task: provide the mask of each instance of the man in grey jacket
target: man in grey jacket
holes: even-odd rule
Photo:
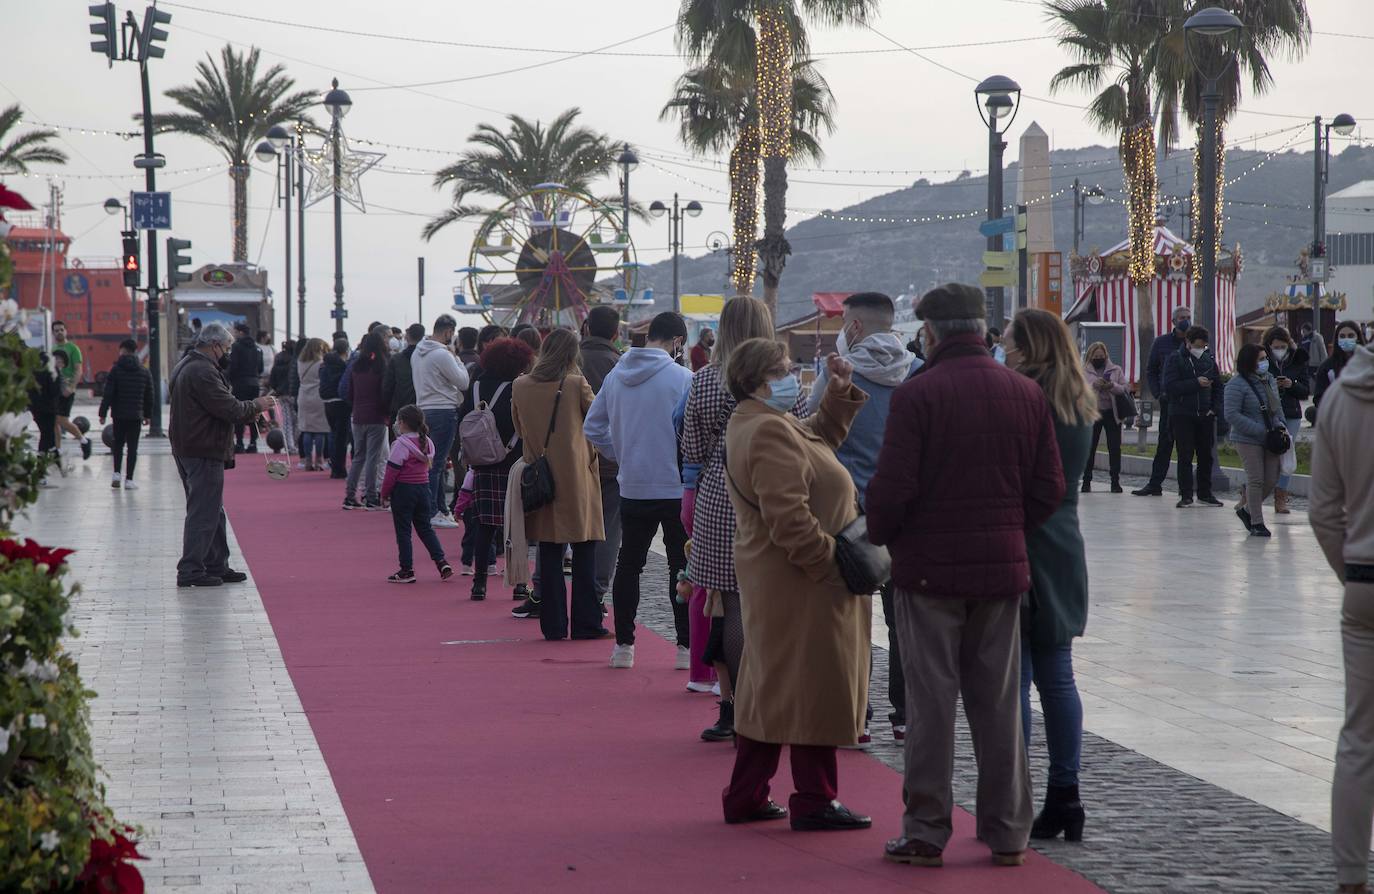
[[[1368,446],[1374,443],[1374,349],[1357,346],[1338,380],[1325,392],[1313,447],[1309,517],[1324,554],[1344,589],[1341,625],[1346,688],[1344,724],[1339,736],[1332,786],[1332,842],[1339,891],[1357,894],[1368,891],[1368,866],[1374,811],[1374,502],[1368,498],[1374,491],[1374,457]]]
[[[468,371],[458,360],[451,347],[457,327],[456,320],[447,313],[436,318],[431,335],[418,344],[411,359],[412,378],[416,395],[416,404],[424,413],[435,449],[435,461],[430,470],[432,526],[442,528],[455,528],[459,525],[446,510],[448,505],[444,491],[445,458],[449,456],[457,431],[457,415],[469,382]]]
[[[580,345],[582,371],[594,393],[599,393],[606,377],[621,359],[621,353],[613,343],[619,332],[620,318],[617,309],[607,305],[592,307],[583,325],[583,336]],[[595,568],[597,598],[604,603],[605,594],[609,592],[621,541],[620,494],[617,479],[619,468],[615,461],[599,455],[599,474],[605,539],[597,544]]]

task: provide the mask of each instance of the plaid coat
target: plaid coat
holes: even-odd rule
[[[726,428],[737,403],[725,386],[719,366],[709,363],[694,374],[684,415],[679,444],[683,462],[701,465],[695,501],[692,544],[688,573],[693,583],[705,589],[738,592],[739,588],[735,573],[734,548],[736,521],[728,491],[722,458]],[[798,418],[807,417],[805,396],[800,396],[791,413]]]

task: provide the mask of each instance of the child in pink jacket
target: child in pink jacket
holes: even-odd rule
[[[439,540],[430,522],[433,512],[428,484],[430,468],[434,460],[435,446],[429,438],[423,412],[415,405],[406,405],[397,412],[395,427],[398,435],[390,449],[381,490],[381,498],[390,500],[398,548],[400,569],[387,578],[391,583],[415,583],[411,534],[413,526],[438,569],[441,579],[448,580],[453,576],[453,569],[447,561]]]

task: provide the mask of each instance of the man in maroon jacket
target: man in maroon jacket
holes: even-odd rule
[[[924,295],[915,312],[924,323],[927,365],[893,393],[882,450],[864,502],[872,542],[887,545],[892,553],[895,618],[907,687],[903,832],[885,848],[890,861],[937,867],[952,830],[951,782],[956,701],[961,691],[978,758],[977,829],[999,865],[1021,864],[1032,821],[1031,791],[1019,718],[1020,604],[1031,583],[1025,534],[1048,520],[1062,498],[1065,486],[1050,407],[1036,383],[992,359],[985,346],[984,297],[975,287],[949,283]]]

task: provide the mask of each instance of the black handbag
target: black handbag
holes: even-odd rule
[[[1114,394],[1113,398],[1116,418],[1120,421],[1124,421],[1135,418],[1138,414],[1137,406],[1134,399],[1129,393],[1124,394]]]
[[[552,503],[555,497],[555,485],[551,467],[547,455],[547,449],[556,426],[556,418],[566,376],[560,383],[555,398],[548,428],[540,456],[522,470],[521,477],[521,499],[524,512],[529,513]]]
[[[1275,424],[1266,402],[1253,381],[1245,377],[1261,406],[1267,430],[1263,444],[1264,448],[1270,453],[1277,455],[1283,455],[1292,447],[1291,437],[1285,427]]]

